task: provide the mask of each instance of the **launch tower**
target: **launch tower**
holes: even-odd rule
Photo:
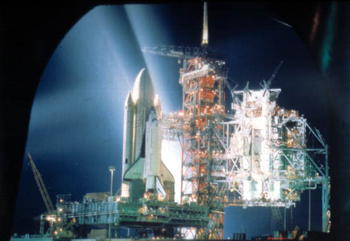
[[[180,71],[180,83],[183,91],[182,106],[182,112],[169,116],[164,122],[164,131],[166,139],[172,139],[176,136],[180,137],[182,150],[181,191],[181,204],[192,203],[209,208],[208,217],[210,221],[208,225],[197,228],[193,228],[185,229],[184,237],[191,236],[200,239],[223,239],[224,206],[225,176],[221,169],[221,163],[216,161],[214,157],[217,152],[222,153],[224,150],[215,133],[222,130],[220,123],[224,121],[225,113],[225,100],[224,83],[226,82],[227,74],[224,61],[207,57],[208,52],[207,49],[209,42],[208,24],[207,3],[204,3],[203,24],[202,40],[200,48],[185,48],[163,47],[161,51],[156,48],[144,48],[143,52],[168,56],[182,59],[183,67]]]
[[[211,221],[210,225],[197,231],[197,238],[223,239],[223,220],[224,208],[222,191],[224,183],[221,182],[223,173],[219,174],[220,164],[214,158],[216,152],[222,152],[223,150],[215,134],[217,130],[222,132],[220,123],[224,120],[225,114],[224,98],[225,98],[223,87],[226,76],[225,67],[225,62],[218,60],[213,60],[206,57],[187,59],[187,68],[180,77],[180,83],[183,89],[183,105],[182,116],[183,120],[182,137],[182,181],[181,185],[182,203],[189,202],[193,202],[210,208],[209,217]]]

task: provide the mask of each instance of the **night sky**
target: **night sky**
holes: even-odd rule
[[[38,224],[31,220],[46,210],[25,155],[30,151],[45,183],[53,203],[57,194],[71,193],[73,201],[81,201],[83,195],[89,192],[108,192],[110,183],[108,166],[116,165],[114,192],[120,188],[124,101],[139,71],[144,67],[148,68],[154,83],[155,92],[159,94],[165,113],[181,110],[182,89],[178,82],[180,66],[175,59],[158,56],[143,55],[140,50],[141,46],[168,45],[181,45],[195,47],[200,45],[202,26],[202,5],[199,3],[183,4],[106,6],[99,6],[89,12],[70,30],[57,47],[46,67],[37,90],[32,109],[27,142],[18,197],[14,232],[21,233],[38,233]],[[281,60],[285,61],[271,87],[283,89],[278,101],[280,106],[290,109],[296,109],[308,119],[309,123],[319,129],[327,142],[329,137],[327,93],[324,83],[314,61],[302,42],[292,28],[277,21],[284,21],[262,5],[249,3],[209,3],[209,44],[212,50],[226,61],[229,71],[229,77],[239,84],[238,89],[243,89],[248,80],[252,89],[259,88],[259,82],[270,76]],[[225,237],[232,236],[232,232],[246,232],[248,237],[271,232],[279,227],[273,227],[271,219],[271,208],[249,208],[244,210],[240,207],[226,208],[225,221]],[[293,211],[294,221],[293,228],[288,218],[288,228],[294,229],[295,224],[303,230],[307,230],[307,217],[308,192],[302,194],[302,200]],[[312,226],[313,230],[321,230],[321,208],[320,189],[313,192]]]

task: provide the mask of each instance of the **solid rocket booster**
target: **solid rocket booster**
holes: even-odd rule
[[[124,117],[124,133],[122,175],[122,197],[141,198],[145,192],[156,193],[172,201],[174,194],[174,177],[166,167],[161,159],[161,152],[162,134],[160,125],[160,121],[162,116],[161,103],[158,96],[154,96],[154,90],[152,81],[146,69],[142,69],[136,79],[134,86],[133,92],[128,94],[125,104]]]
[[[133,160],[133,151],[132,147],[133,139],[133,127],[134,119],[133,121],[134,115],[134,105],[131,92],[130,91],[125,102],[124,119],[124,129],[123,150],[123,155],[122,176],[128,168],[130,164]]]
[[[130,91],[125,101],[124,117],[124,121],[123,144],[122,167],[122,177],[121,192],[121,196],[126,197],[130,196],[129,195],[129,185],[128,183],[123,181],[125,171],[129,168],[130,165],[133,161],[133,148],[134,126],[134,103],[132,99],[132,94]]]
[[[134,103],[132,99],[132,94],[130,91],[125,101],[124,118],[124,123],[123,144],[122,169],[122,175],[121,194],[124,198],[129,196],[129,187],[128,183],[124,182],[123,181],[123,177],[125,172],[133,161],[133,151],[134,123]]]

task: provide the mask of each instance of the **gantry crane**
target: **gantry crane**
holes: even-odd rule
[[[47,210],[47,214],[45,215],[41,215],[40,218],[40,234],[43,235],[44,231],[44,221],[48,221],[50,224],[50,228],[48,231],[53,227],[53,221],[54,223],[56,218],[55,211],[55,210],[44,183],[40,173],[37,168],[32,157],[30,153],[28,152],[29,161],[29,165],[31,166],[34,176],[35,180],[37,184],[41,195]]]

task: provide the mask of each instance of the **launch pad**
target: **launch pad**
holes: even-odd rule
[[[180,81],[184,90],[182,111],[165,116],[161,112],[160,100],[152,96],[154,92],[136,87],[133,88],[143,98],[138,98],[140,105],[148,104],[143,110],[148,108],[148,112],[142,114],[143,124],[138,117],[137,107],[133,109],[128,95],[125,107],[125,141],[130,134],[132,146],[137,142],[133,134],[137,128],[129,123],[128,118],[132,117],[133,123],[139,123],[139,128],[143,129],[137,149],[130,148],[130,145],[124,145],[124,152],[133,150],[139,153],[140,158],[131,162],[126,157],[124,164],[124,184],[120,197],[111,193],[87,194],[82,202],[72,202],[64,195],[58,196],[55,213],[51,218],[52,233],[59,237],[70,229],[73,236],[75,229],[81,227],[109,227],[109,238],[113,229],[125,228],[136,230],[139,237],[148,237],[151,232],[161,238],[172,238],[223,239],[223,227],[224,207],[233,205],[245,208],[257,206],[289,208],[299,201],[301,193],[305,190],[315,189],[318,185],[322,185],[322,227],[324,232],[328,232],[330,225],[329,197],[328,148],[320,132],[309,125],[304,117],[294,110],[287,110],[277,105],[277,98],[282,90],[269,88],[272,78],[262,84],[262,90],[250,90],[248,83],[244,90],[235,91],[227,82],[224,62],[205,58],[193,58],[186,61],[186,71],[181,72]],[[182,179],[181,200],[179,204],[173,201],[174,193],[173,185],[168,185],[173,179],[167,168],[162,166],[161,157],[152,157],[151,153],[159,153],[161,139],[180,141],[182,148]],[[135,85],[142,85],[149,82],[148,89],[153,89],[152,83],[146,70],[142,70],[137,78]],[[225,84],[229,87],[233,100],[230,111],[226,112],[224,104],[225,99],[224,90]]]
[[[106,224],[112,224],[112,228],[132,228],[141,230],[152,229],[163,229],[163,232],[170,228],[171,236],[164,234],[162,237],[173,237],[176,232],[176,228],[189,227],[197,228],[208,225],[209,221],[208,216],[208,208],[194,203],[187,205],[179,205],[178,203],[167,201],[158,201],[155,196],[147,199],[143,198],[137,201],[132,201],[128,198],[118,197],[118,198],[105,195],[102,199],[98,200],[92,198],[86,199],[81,203],[67,201],[62,197],[57,204],[58,212],[56,219],[58,225],[63,227],[70,223],[75,226],[90,225],[105,227]]]
[[[179,82],[183,90],[181,111],[167,115],[162,112],[161,103],[158,97],[154,92],[153,83],[146,69],[141,70],[135,81],[134,88],[128,95],[125,102],[123,155],[122,160],[122,184],[120,196],[111,193],[87,194],[81,202],[73,202],[65,195],[58,196],[55,210],[41,217],[50,223],[50,235],[57,237],[74,237],[77,229],[89,227],[109,228],[108,237],[113,237],[111,230],[122,228],[137,230],[139,237],[146,237],[149,229],[160,238],[170,238],[223,239],[224,215],[224,207],[230,206],[255,207],[282,207],[289,208],[299,201],[302,192],[322,185],[322,232],[328,232],[330,225],[328,158],[328,147],[320,132],[308,124],[306,119],[295,110],[286,110],[276,103],[281,90],[270,88],[271,82],[276,75],[280,65],[269,79],[261,83],[262,88],[258,90],[249,89],[249,82],[243,90],[237,90],[229,85],[225,61],[207,57],[208,33],[206,8],[205,6],[202,47],[194,51],[187,49],[164,48],[160,51],[156,49],[145,48],[143,52],[179,58],[182,62]],[[180,141],[182,150],[181,168],[181,203],[174,202],[174,177],[161,158],[162,139]],[[226,87],[232,97],[230,109],[226,106]]]

